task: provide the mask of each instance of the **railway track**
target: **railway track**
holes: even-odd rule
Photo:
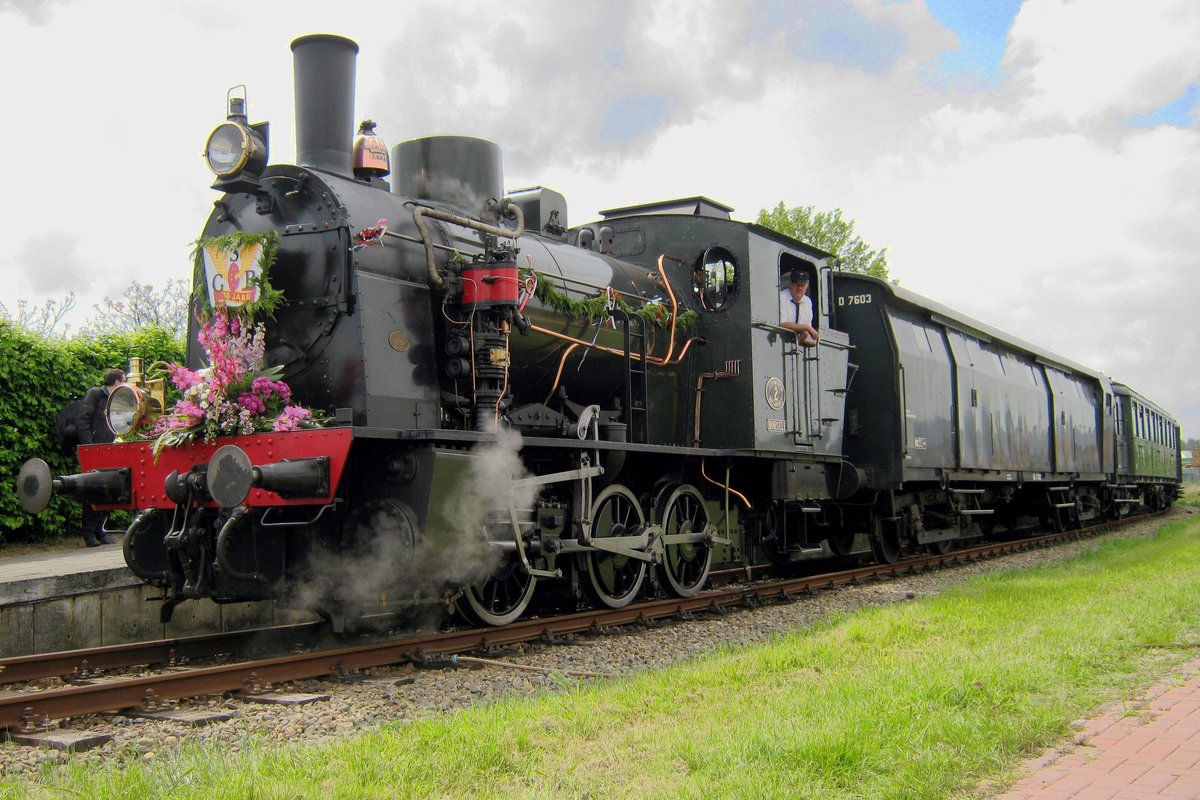
[[[103,671],[149,666],[166,669],[160,674],[129,678],[106,678],[94,683],[16,692],[0,696],[0,729],[15,733],[40,730],[53,720],[111,711],[153,711],[174,700],[220,694],[255,695],[283,684],[303,679],[351,675],[365,669],[403,663],[440,664],[462,653],[488,652],[501,647],[618,627],[777,602],[791,601],[822,590],[892,577],[1036,548],[1096,535],[1145,516],[1080,529],[1007,542],[995,542],[942,554],[923,555],[894,564],[878,564],[810,576],[746,583],[707,591],[690,598],[657,599],[624,607],[521,620],[500,628],[443,631],[351,646],[312,648],[322,626],[315,624],[0,659],[0,683],[16,684],[50,678],[87,682]],[[284,649],[304,640],[307,651],[254,659],[250,653]],[[219,655],[243,660],[209,666],[185,667],[190,662]]]

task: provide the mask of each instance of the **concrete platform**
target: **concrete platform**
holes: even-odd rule
[[[126,568],[120,543],[91,548],[80,547],[77,551],[57,551],[36,555],[0,558],[0,607],[73,596],[86,592],[102,590],[141,583]]]
[[[126,568],[119,543],[100,547],[0,559],[0,657],[238,630],[314,619],[310,614],[279,608],[272,602],[243,603],[220,605],[207,601],[187,601],[176,608],[171,624],[159,623],[159,596],[155,588],[145,585]]]

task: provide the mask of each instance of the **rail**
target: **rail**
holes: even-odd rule
[[[168,700],[214,694],[259,692],[284,682],[341,674],[398,663],[428,663],[453,655],[627,625],[761,604],[772,601],[790,601],[819,590],[886,578],[1097,535],[1129,522],[1147,519],[1143,515],[1081,529],[914,558],[894,564],[878,564],[826,574],[737,586],[704,592],[690,598],[658,599],[617,609],[590,611],[540,619],[520,620],[505,627],[451,631],[203,668],[37,692],[21,693],[0,697],[0,728],[18,731],[36,729],[52,720],[118,709],[150,709]],[[55,662],[72,670],[85,664],[92,669],[118,664],[120,651],[134,652],[138,646],[132,645],[0,660],[0,673],[7,681],[22,668],[31,676],[40,662],[45,675],[54,671],[47,666]],[[201,649],[200,644],[222,645],[228,634],[145,644],[148,653],[158,653],[153,663],[163,663],[173,647],[177,653],[183,642]]]

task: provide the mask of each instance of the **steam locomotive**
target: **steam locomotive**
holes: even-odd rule
[[[265,329],[264,361],[281,367],[293,398],[327,413],[324,426],[226,436],[163,447],[136,436],[136,421],[164,410],[166,399],[137,362],[108,407],[122,442],[80,447],[81,474],[51,478],[43,462],[30,461],[19,477],[19,495],[34,512],[56,492],[133,515],[123,543],[129,569],[164,592],[163,619],[187,598],[225,602],[278,599],[319,612],[340,628],[367,615],[429,605],[452,608],[475,624],[504,625],[536,605],[621,607],[646,593],[696,594],[716,569],[789,564],[837,555],[894,561],[923,548],[946,549],[976,537],[1017,535],[1038,523],[1066,527],[1172,502],[1180,489],[1179,426],[1166,411],[1120,383],[884,281],[838,270],[836,256],[757,225],[734,221],[728,207],[702,196],[609,210],[595,223],[570,228],[563,195],[540,187],[504,193],[500,148],[482,139],[442,136],[404,141],[389,152],[367,122],[352,142],[356,44],[339,36],[313,35],[294,40],[297,165],[268,164],[268,127],[247,122],[243,97],[234,97],[206,149],[220,195],[203,231],[205,239],[269,235],[276,244],[270,284],[282,297]],[[781,279],[798,270],[808,277],[819,341],[802,343],[778,322]],[[198,295],[239,289],[228,268],[218,276],[197,264]],[[189,367],[207,367],[197,322],[190,333]]]

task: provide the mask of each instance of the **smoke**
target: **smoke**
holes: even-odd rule
[[[510,504],[517,509],[519,520],[527,521],[538,494],[537,486],[517,486],[515,482],[530,475],[519,456],[523,441],[520,433],[513,431],[500,431],[494,441],[477,446],[465,478],[458,491],[445,499],[440,516],[447,522],[441,569],[436,571],[443,582],[454,584],[469,584],[484,579],[505,562],[502,552],[488,545],[487,540],[512,542]]]
[[[298,607],[341,611],[353,617],[388,610],[390,605],[400,601],[420,599],[419,588],[408,581],[421,543],[421,533],[411,513],[399,504],[381,501],[370,504],[342,533],[343,546],[339,552],[327,552],[319,545],[314,545],[314,553],[309,557],[306,574],[293,584],[290,602]],[[330,597],[337,597],[339,608],[330,608]]]
[[[374,501],[343,534],[345,545],[339,553],[322,553],[309,559],[308,573],[294,584],[290,602],[301,608],[327,607],[329,596],[337,596],[342,609],[350,615],[388,611],[395,603],[436,604],[449,589],[483,580],[517,554],[491,547],[487,540],[512,542],[509,503],[514,505],[521,521],[530,521],[538,487],[513,485],[516,480],[530,476],[520,458],[523,437],[517,432],[503,431],[493,441],[477,445],[453,489],[431,500],[430,522],[422,532],[415,523],[415,517],[402,504],[384,500]]]

